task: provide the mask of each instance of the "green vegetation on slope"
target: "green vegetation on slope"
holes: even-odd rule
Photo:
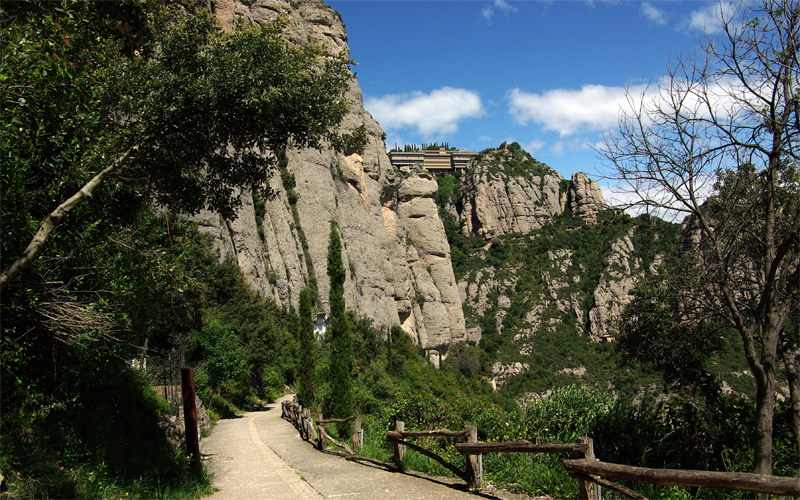
[[[143,357],[177,345],[185,350],[188,365],[196,368],[198,389],[210,407],[220,409],[281,393],[285,383],[293,383],[296,370],[296,316],[252,293],[234,263],[218,264],[209,241],[171,212],[212,208],[229,217],[240,204],[239,194],[252,186],[261,187],[278,159],[252,151],[280,151],[288,143],[316,146],[324,138],[346,149],[364,139],[333,132],[349,106],[343,95],[350,75],[346,58],[328,57],[317,47],[294,47],[281,34],[284,25],[239,27],[223,33],[206,10],[191,2],[13,2],[2,6],[3,69],[0,80],[3,125],[0,131],[2,158],[2,319],[0,397],[2,420],[0,468],[12,496],[33,498],[196,497],[209,490],[208,477],[189,474],[182,451],[173,449],[156,427],[169,405],[153,392],[150,382],[136,369]],[[264,210],[263,191],[255,204]],[[155,199],[160,211],[149,208]]]

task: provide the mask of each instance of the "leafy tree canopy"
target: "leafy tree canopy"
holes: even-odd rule
[[[208,207],[231,219],[240,203],[240,189],[256,186],[267,192],[265,181],[277,161],[274,153],[292,146],[318,147],[326,140],[341,147],[352,142],[333,131],[349,108],[343,95],[350,79],[349,62],[343,55],[331,55],[318,46],[297,47],[282,36],[287,21],[280,19],[268,26],[238,25],[229,34],[221,31],[208,12],[191,4],[162,6],[144,2],[74,2],[9,3],[5,8],[3,23],[4,69],[0,78],[3,118],[0,148],[3,152],[3,286],[35,257],[54,228],[104,183],[153,200],[179,211],[193,213]]]

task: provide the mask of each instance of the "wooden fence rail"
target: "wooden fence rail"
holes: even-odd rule
[[[361,424],[359,417],[353,416],[343,419],[326,419],[318,418],[316,430],[309,410],[304,408],[296,401],[287,401],[282,402],[282,417],[291,422],[298,430],[304,440],[315,443],[318,448],[323,451],[327,450],[328,441],[345,450],[344,457],[349,460],[364,461],[385,467],[393,471],[397,470],[396,464],[385,462],[368,457],[356,455],[352,450],[359,449]],[[344,443],[337,441],[326,432],[325,425],[331,423],[340,423],[345,422],[354,421],[353,445],[352,449]]]
[[[484,443],[473,442],[459,443],[455,445],[457,451],[468,456],[474,456],[491,453],[582,453],[585,459],[594,460],[593,442],[591,438],[581,437],[581,443],[573,444],[536,444],[525,441]],[[594,500],[598,498],[598,492],[594,482],[588,478],[578,477],[579,483],[580,499]]]
[[[564,460],[564,467],[568,472],[614,479],[661,485],[671,485],[747,491],[796,497],[800,497],[800,479],[787,477],[770,476],[748,473],[736,473],[666,469],[656,469],[637,467],[587,460]]]
[[[460,453],[481,454],[507,452],[532,453],[557,453],[564,452],[585,453],[588,448],[588,444],[534,444],[527,441],[517,441],[513,442],[469,443],[459,443],[454,446]]]
[[[537,444],[526,441],[483,443],[477,442],[477,426],[466,426],[463,431],[440,429],[425,431],[405,431],[403,421],[396,421],[396,430],[387,432],[386,438],[394,445],[393,464],[357,455],[352,451],[358,448],[359,440],[360,420],[355,416],[344,419],[323,419],[319,415],[316,430],[309,411],[294,401],[284,401],[282,407],[282,417],[292,422],[305,440],[316,443],[320,450],[325,450],[328,441],[345,450],[344,456],[349,460],[364,461],[385,467],[393,471],[401,471],[406,446],[438,462],[466,482],[470,489],[480,488],[482,482],[478,469],[478,456],[490,453],[583,453],[583,459],[565,459],[563,465],[569,475],[580,482],[580,499],[596,500],[599,494],[597,485],[614,490],[631,498],[647,500],[643,496],[607,479],[624,480],[652,484],[748,491],[800,498],[800,480],[796,478],[769,476],[754,474],[643,468],[595,461],[593,439],[585,437],[579,438],[581,443],[559,444]],[[437,436],[463,439],[467,442],[455,443],[456,450],[465,456],[464,470],[406,438]],[[332,438],[325,429],[326,424],[346,422],[354,420],[353,448]]]
[[[466,426],[464,431],[453,431],[446,429],[439,429],[427,431],[404,431],[404,422],[396,421],[396,431],[387,431],[387,439],[394,444],[394,450],[393,460],[400,466],[403,459],[403,446],[407,446],[424,455],[435,460],[467,483],[470,489],[481,488],[481,479],[477,473],[477,456],[473,464],[472,455],[467,455],[465,461],[465,470],[461,470],[455,465],[445,460],[441,457],[418,445],[403,438],[415,437],[438,436],[464,438],[469,442],[476,442],[477,428],[473,426]]]

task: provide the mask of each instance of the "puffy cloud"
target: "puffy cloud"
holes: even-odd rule
[[[641,5],[641,12],[644,17],[649,20],[659,25],[664,25],[667,23],[666,14],[664,11],[660,10],[648,2],[643,2]]]
[[[702,8],[694,11],[679,24],[678,28],[684,31],[699,31],[708,34],[713,34],[721,32],[723,27],[721,19],[724,17],[730,19],[737,8],[731,2],[714,2]]]
[[[636,216],[647,213],[672,222],[682,222],[687,215],[685,208],[668,193],[656,183],[643,184],[635,188],[627,183],[600,185],[604,200],[610,207],[623,208],[629,215]],[[713,192],[714,176],[705,176],[696,179],[695,194],[699,203],[703,203]],[[640,203],[644,198],[662,204],[662,208],[648,207]],[[684,197],[688,194],[685,189],[682,189]]]
[[[374,116],[384,129],[396,130],[410,127],[426,138],[455,133],[458,129],[458,123],[464,119],[482,116],[484,111],[480,97],[476,92],[450,87],[443,87],[427,94],[419,91],[415,92],[367,98],[364,103],[366,109]]]
[[[538,140],[532,140],[532,141],[522,144],[522,148],[532,154],[535,152],[539,151],[545,147],[546,143],[542,141]]]
[[[592,149],[589,143],[586,139],[574,138],[567,141],[561,140],[554,143],[550,148],[551,152],[556,155],[561,155],[567,152],[572,152]]]
[[[630,112],[639,108],[644,99],[644,109],[654,110],[661,106],[668,111],[674,99],[670,97],[670,82],[668,76],[647,84],[614,87],[599,85],[585,85],[580,89],[554,89],[540,94],[528,93],[516,88],[508,92],[509,112],[519,124],[526,125],[531,121],[542,126],[543,130],[556,131],[563,137],[572,136],[582,132],[604,132],[617,128],[622,111]],[[763,93],[762,98],[768,98],[769,87],[751,81],[751,88],[746,88],[733,77],[725,77],[706,84],[675,80],[673,91],[683,94],[680,100],[683,115],[708,118],[712,110],[716,119],[722,121],[745,121],[752,118],[750,109],[758,106],[759,93]],[[560,154],[567,150],[576,150],[575,141],[563,144],[559,141],[551,147],[553,151]]]
[[[492,6],[485,7],[481,12],[482,17],[487,21],[491,21],[496,8],[497,9],[503,12],[507,15],[510,13],[514,13],[519,10],[515,7],[510,5],[503,0],[495,0]]]
[[[556,131],[562,136],[568,136],[583,130],[600,131],[611,129],[618,123],[620,107],[626,103],[626,87],[611,87],[600,85],[584,85],[580,90],[556,89],[540,94],[526,93],[517,88],[511,90],[507,95],[510,102],[509,111],[518,123],[525,125],[530,121],[543,125],[544,130]],[[638,95],[644,88],[640,86],[633,86],[627,89],[634,95]]]

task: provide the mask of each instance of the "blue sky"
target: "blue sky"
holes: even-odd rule
[[[593,0],[509,1],[500,0],[438,1],[386,0],[332,0],[327,2],[339,12],[347,27],[351,57],[359,63],[355,68],[367,108],[387,133],[387,146],[438,142],[477,151],[511,140],[519,143],[536,158],[568,177],[581,170],[593,177],[602,166],[589,146],[600,142],[602,132],[614,129],[626,85],[638,90],[645,81],[657,81],[665,75],[671,58],[694,55],[699,40],[719,32],[720,2],[663,0],[659,1]]]

